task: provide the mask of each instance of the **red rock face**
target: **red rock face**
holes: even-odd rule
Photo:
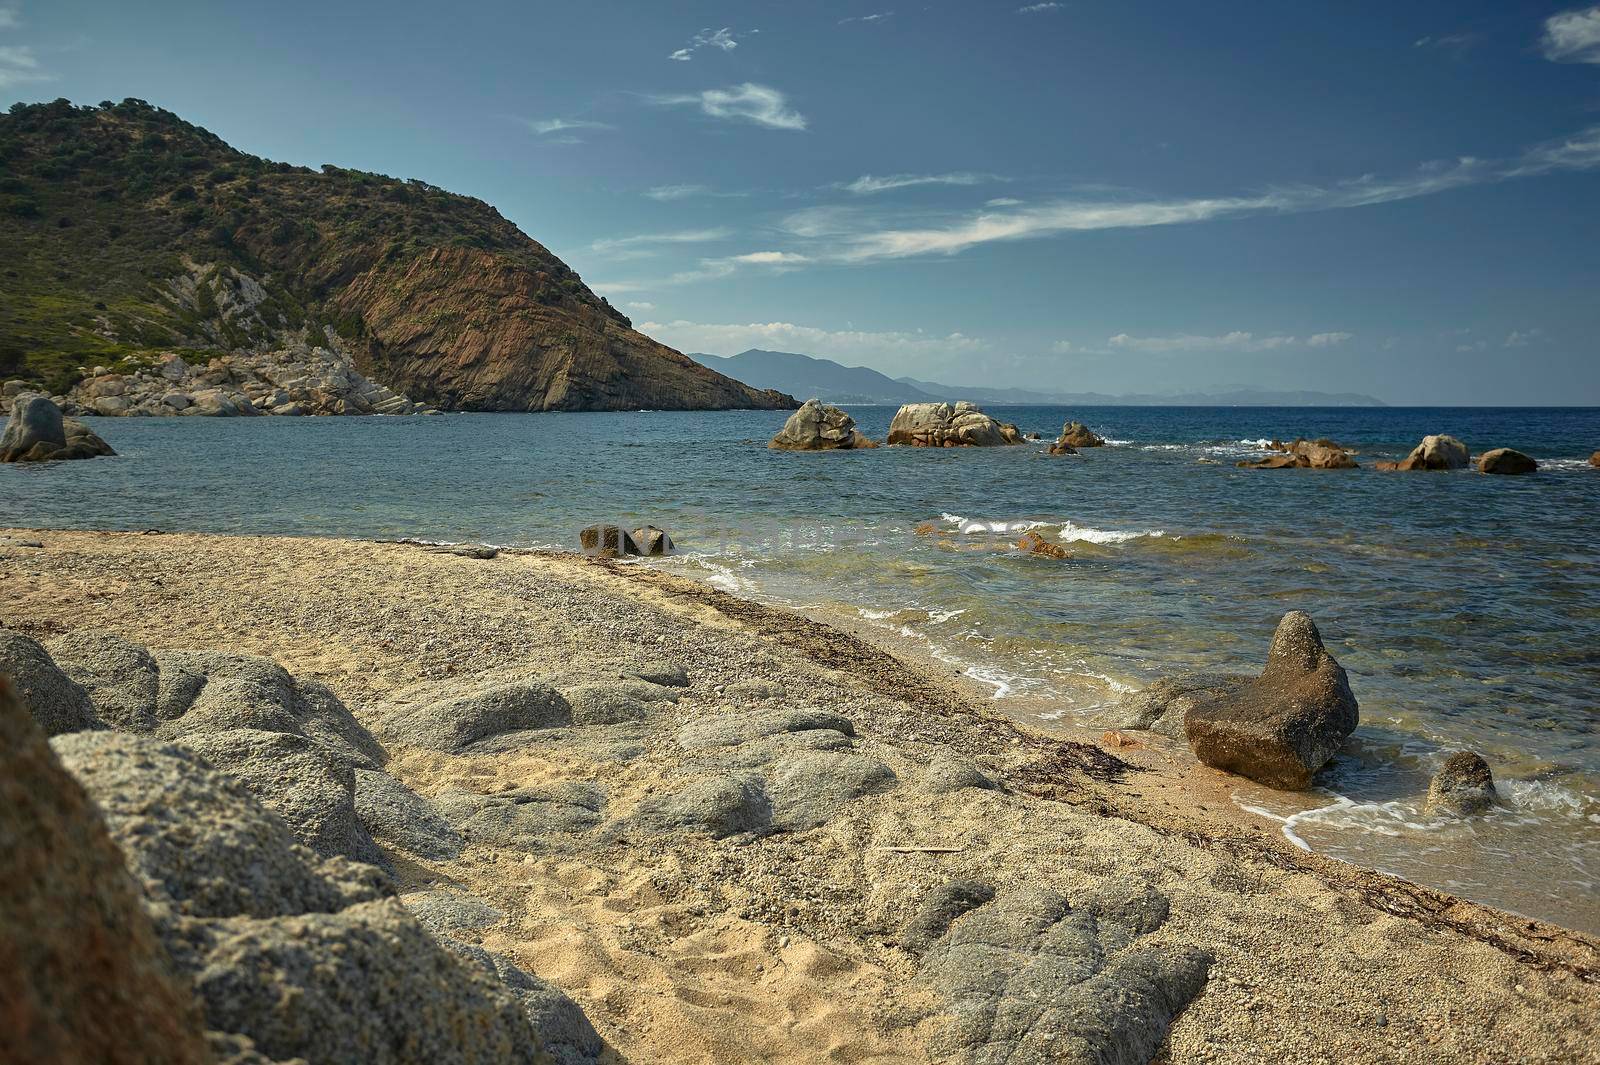
[[[363,371],[400,392],[447,409],[502,411],[670,409],[792,408],[798,404],[781,393],[753,389],[704,367],[628,327],[587,301],[566,298],[545,274],[507,256],[471,248],[435,248],[402,263],[380,263],[354,277],[336,298],[342,310],[360,315],[371,340]]]

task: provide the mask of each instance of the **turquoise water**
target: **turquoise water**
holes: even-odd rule
[[[912,651],[944,660],[990,686],[1000,707],[1045,721],[1075,722],[1128,689],[1180,668],[1258,669],[1276,619],[1291,607],[1312,612],[1362,703],[1362,729],[1312,793],[1294,798],[1242,786],[1235,801],[1275,819],[1301,845],[1569,925],[1600,931],[1600,473],[1585,461],[1600,444],[1600,411],[1589,409],[994,408],[992,413],[1051,438],[1068,417],[1083,419],[1115,444],[1077,457],[1049,457],[1040,445],[1005,449],[786,454],[762,446],[783,420],[782,412],[478,415],[417,419],[92,420],[120,457],[40,468],[0,467],[0,525],[402,537],[575,547],[577,528],[595,521],[660,524],[683,551],[661,564],[720,586],[881,630]],[[1545,464],[1537,476],[1235,469],[1269,437],[1329,436],[1359,450],[1361,463],[1400,456],[1426,432],[1451,432],[1477,451],[1512,445]],[[1428,775],[1449,749],[1479,749],[1494,767],[1507,803],[1473,825],[1437,825],[1419,813]],[[1072,552],[1066,561],[1025,556],[1009,546],[1033,525]],[[881,439],[893,410],[854,408],[860,427]]]

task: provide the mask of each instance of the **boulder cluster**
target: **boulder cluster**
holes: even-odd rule
[[[595,524],[582,529],[579,535],[580,545],[586,554],[602,557],[647,556],[663,556],[671,553],[676,548],[672,538],[662,529],[647,525],[630,531],[620,526],[603,524]]]
[[[1325,438],[1314,440],[1300,438],[1288,444],[1276,440],[1272,441],[1268,449],[1275,453],[1258,460],[1239,461],[1236,465],[1242,468],[1275,469],[1284,468],[1345,469],[1359,467],[1352,457],[1353,451]]]
[[[1427,435],[1403,460],[1377,462],[1376,469],[1398,471],[1422,470],[1441,471],[1465,469],[1472,465],[1471,454],[1466,444],[1451,435]],[[1517,475],[1535,473],[1538,469],[1538,463],[1528,455],[1510,448],[1497,448],[1480,454],[1476,467],[1482,474]]]
[[[7,424],[0,438],[0,462],[23,462],[80,459],[117,454],[106,442],[80,421],[64,417],[61,410],[49,397],[34,393],[20,393],[13,398]]]
[[[9,868],[0,886],[0,922],[8,931],[0,966],[0,1059],[11,1061],[218,1061],[248,1065],[316,1061],[495,1063],[550,1061],[586,1065],[604,1054],[604,1044],[570,998],[506,959],[455,937],[465,915],[493,909],[467,895],[398,897],[389,853],[439,861],[459,856],[465,837],[426,800],[386,772],[387,750],[328,689],[256,656],[208,651],[153,651],[106,633],[79,632],[42,644],[0,629],[0,688],[0,840]],[[415,725],[395,725],[455,746],[473,734],[537,719],[532,706],[490,691],[440,708],[438,699],[415,698]],[[481,723],[465,728],[450,718],[456,711]]]
[[[878,444],[857,430],[852,416],[836,407],[825,405],[815,398],[807,401],[787,419],[781,430],[773,437],[768,446],[776,450],[803,451],[860,449],[876,448]]]
[[[152,365],[121,374],[98,366],[56,402],[70,414],[108,416],[203,416],[416,414],[433,412],[430,406],[415,402],[360,374],[347,354],[328,348],[303,344],[280,351],[230,354],[214,358],[203,365],[192,365],[178,353],[168,353]],[[8,382],[3,389],[22,388],[23,382]]]
[[[971,402],[962,401],[953,405],[946,403],[915,403],[902,406],[892,420],[887,439],[887,444],[923,447],[1000,446],[1024,443],[1022,432],[1013,424],[999,422]]]

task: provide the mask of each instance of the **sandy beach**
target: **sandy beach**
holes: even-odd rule
[[[1235,1062],[1566,1062],[1599,1060],[1600,941],[1301,851],[1233,808],[1218,773],[1175,766],[1154,740],[1045,735],[995,713],[960,678],[809,618],[769,608],[646,566],[550,552],[501,551],[495,558],[464,557],[413,544],[322,539],[10,530],[0,542],[0,625],[41,641],[84,629],[110,632],[156,649],[219,649],[269,656],[297,676],[325,682],[390,749],[389,773],[440,805],[504,793],[603,796],[596,824],[497,843],[474,837],[457,859],[439,861],[389,849],[408,903],[448,893],[480,899],[487,917],[453,933],[508,956],[572,996],[621,1060],[636,1062],[1027,1060],[1053,1014],[1015,1014],[974,1043],[968,1022],[974,1007],[1001,1016],[1032,992],[1007,979],[1049,954],[1043,935],[985,942],[997,979],[985,983],[927,946],[951,924],[929,927],[930,899],[953,897],[948,885],[982,885],[998,912],[1033,913],[1044,890],[1088,914],[1139,913],[1132,941],[1102,939],[1092,966],[1110,992],[1061,1009],[1090,1008],[1122,1039],[1162,1008],[1115,988],[1143,986],[1177,1013],[1155,1060]],[[689,683],[634,717],[493,739],[454,754],[407,745],[386,729],[386,706],[414,684],[503,672],[596,680],[662,660],[683,666]],[[706,835],[644,831],[649,812],[704,782],[754,775],[781,789],[795,765],[837,767],[802,813],[765,831]],[[855,735],[833,730],[826,748],[804,747],[795,728],[748,731],[738,744],[690,739],[798,713],[843,717]]]

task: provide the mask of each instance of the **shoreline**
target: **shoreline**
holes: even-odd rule
[[[263,654],[332,686],[363,722],[390,693],[429,676],[474,674],[512,663],[562,670],[644,647],[687,662],[692,684],[679,704],[628,736],[643,752],[621,764],[575,735],[570,745],[448,756],[399,748],[393,772],[424,795],[460,785],[585,778],[606,784],[618,809],[702,768],[672,744],[674,723],[755,706],[829,705],[854,721],[859,748],[893,768],[897,788],[857,799],[824,826],[745,842],[591,844],[522,853],[484,845],[453,863],[398,862],[406,890],[448,882],[467,887],[513,916],[482,936],[569,992],[629,1061],[665,1060],[694,1027],[684,1060],[814,1060],[818,1022],[854,1047],[845,1060],[920,1060],[939,1027],[939,1009],[901,985],[917,973],[893,930],[919,892],[953,875],[982,876],[1004,888],[1046,879],[1071,894],[1105,878],[1136,875],[1171,897],[1172,915],[1155,939],[1193,945],[1215,956],[1210,982],[1171,1027],[1170,1058],[1250,1061],[1269,1047],[1312,1061],[1322,1054],[1378,1057],[1373,1016],[1383,1016],[1382,1047],[1438,1060],[1477,1060],[1492,1046],[1520,1060],[1583,1060],[1582,1023],[1600,1000],[1600,938],[1509,913],[1296,848],[1227,803],[1223,790],[1170,771],[1158,747],[1117,749],[1049,734],[1000,712],[949,670],[903,659],[857,634],[651,567],[552,551],[505,549],[488,561],[377,540],[5,529],[44,548],[0,547],[0,590],[9,605],[5,625],[41,640],[74,629],[103,629],[158,647],[217,647]],[[921,780],[929,763],[952,756],[978,764],[1000,787],[934,795]],[[792,1016],[737,1016],[754,982],[780,994]],[[663,877],[684,879],[674,896],[648,886]]]

